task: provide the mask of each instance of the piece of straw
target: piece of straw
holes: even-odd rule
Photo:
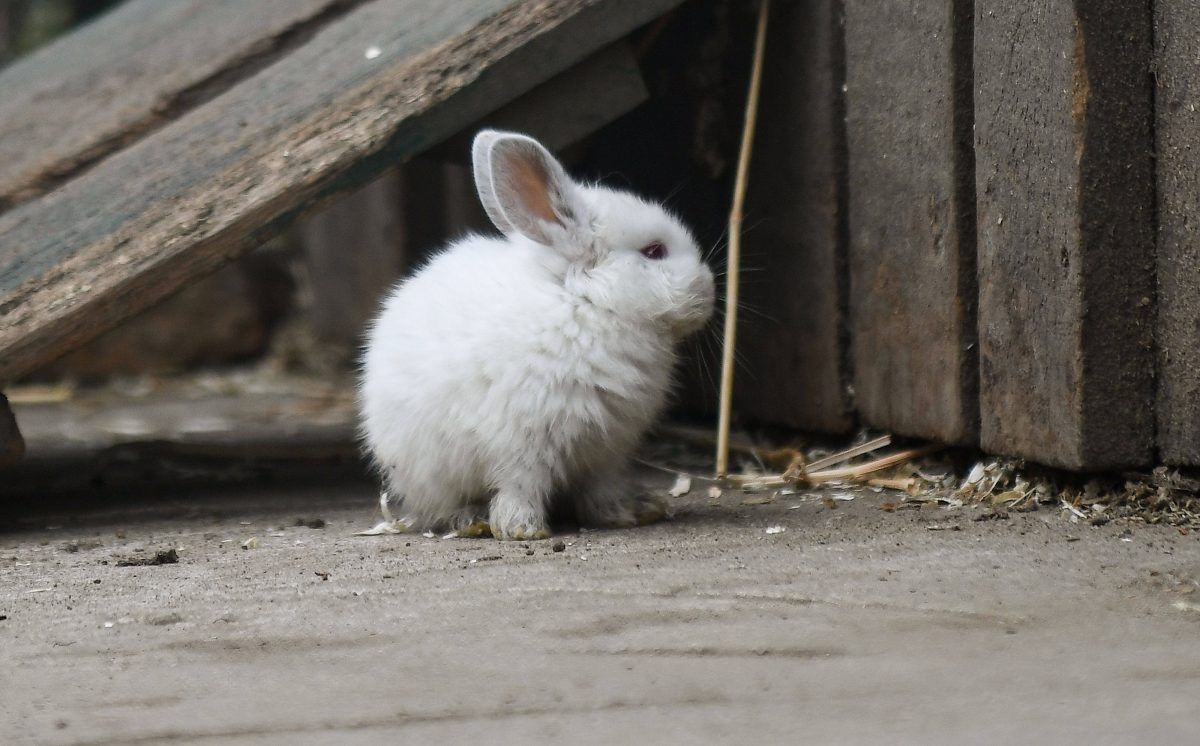
[[[890,435],[884,435],[865,443],[813,461],[807,465],[807,470],[813,472],[836,466],[858,456],[886,447],[891,443]]]
[[[748,171],[751,158],[761,82],[770,0],[762,0],[760,5],[749,91],[747,97],[733,199],[729,219],[728,265],[727,270],[726,301],[716,460],[716,475],[723,478],[728,472],[728,447],[732,407],[733,382],[740,267],[741,235]]]

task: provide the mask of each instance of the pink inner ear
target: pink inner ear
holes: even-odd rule
[[[502,172],[507,174],[512,186],[522,205],[527,211],[547,222],[554,223],[560,222],[552,207],[549,186],[550,176],[541,162],[518,153],[506,153],[501,156],[504,160]]]

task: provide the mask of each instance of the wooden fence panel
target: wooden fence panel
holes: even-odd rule
[[[755,152],[746,209],[745,253],[742,298],[747,309],[740,314],[739,349],[743,361],[738,371],[735,410],[744,418],[827,432],[844,432],[854,425],[846,390],[849,382],[844,349],[844,145],[842,100],[841,0],[816,0],[803,3],[778,3],[773,6]]]
[[[978,4],[975,54],[979,242],[982,447],[1077,470],[1148,465],[1153,451],[1154,209],[1150,80],[1151,22],[1149,4],[1114,0],[1023,0]]]
[[[903,3],[845,0],[846,92],[849,186],[850,327],[856,403],[864,422],[903,434],[926,437],[950,443],[975,443],[978,419],[975,307],[975,237],[971,129],[971,3],[967,0],[918,0]]]
[[[1155,7],[1156,58],[1153,77],[1157,83],[1156,108],[1158,223],[1158,327],[1159,369],[1157,411],[1158,444],[1161,460],[1173,464],[1200,465],[1200,214],[1200,14],[1200,6],[1193,0],[1157,0]]]

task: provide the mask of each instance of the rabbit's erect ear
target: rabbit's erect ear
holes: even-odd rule
[[[568,251],[576,247],[582,250],[585,238],[582,234],[588,223],[576,184],[569,178],[560,163],[537,141],[522,135],[485,129],[476,136],[473,146],[474,179],[482,205],[495,226],[507,235],[518,234],[545,245]]]

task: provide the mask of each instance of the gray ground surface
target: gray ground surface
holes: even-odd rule
[[[676,500],[677,520],[636,530],[561,534],[567,546],[421,537],[355,537],[375,519],[369,485],[232,490],[218,498],[163,499],[156,508],[47,518],[37,529],[0,534],[1,734],[5,743],[69,744],[522,743],[1184,743],[1197,739],[1200,663],[1200,538],[1166,526],[1070,524],[1057,510],[1013,515],[1007,520],[975,521],[982,508],[881,511],[887,495],[866,491],[832,509],[814,494],[750,506],[728,493],[715,505],[702,490]],[[119,567],[118,560],[177,546],[178,564]],[[319,530],[293,524],[314,517],[327,521]],[[240,548],[253,535],[259,547]]]

